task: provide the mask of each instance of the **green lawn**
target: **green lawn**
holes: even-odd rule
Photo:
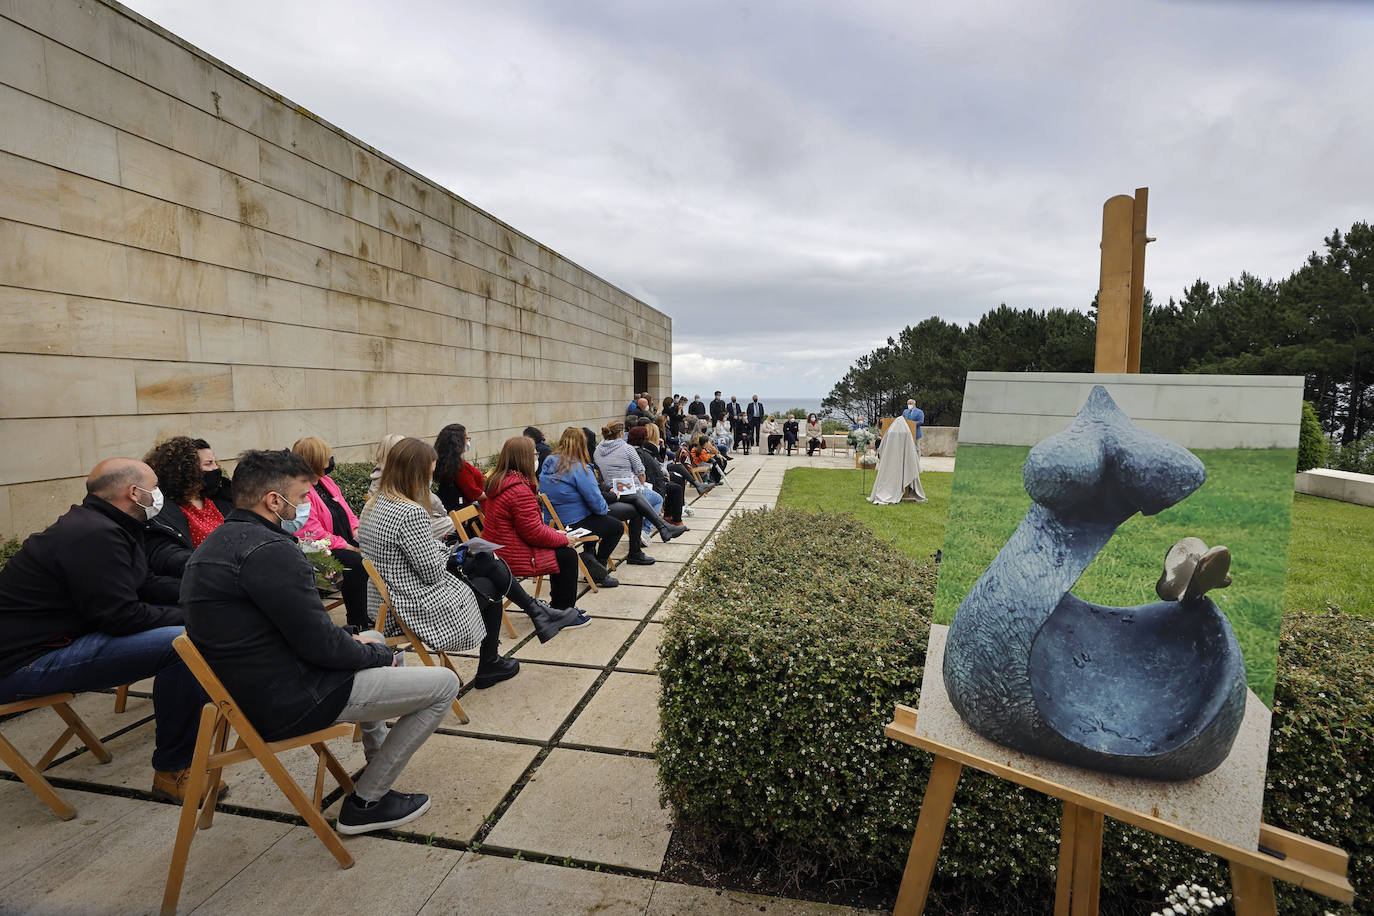
[[[853,514],[880,537],[917,559],[932,556],[943,544],[953,474],[922,472],[921,481],[929,502],[875,506],[865,500],[874,483],[876,472],[842,469],[793,468],[786,472],[778,504],[811,511],[845,512]]]
[[[1246,656],[1248,679],[1261,697],[1271,697],[1277,636],[1277,618],[1282,609],[1319,611],[1330,607],[1374,618],[1374,508],[1291,494],[1293,454],[1282,450],[1224,450],[1198,452],[1208,467],[1209,482],[1182,503],[1151,518],[1137,516],[1125,523],[1073,590],[1084,600],[1123,605],[1152,601],[1165,549],[1178,538],[1192,534],[1233,549],[1233,586],[1210,594],[1233,622]],[[945,547],[935,619],[948,622],[956,606],[1020,520],[1029,504],[1019,478],[1027,448],[966,446],[959,450],[960,469],[983,483],[959,484],[961,507],[951,521],[949,542],[944,539],[953,474],[924,473],[921,478],[931,502],[923,505],[873,506],[864,500],[859,471],[796,468],[787,472],[779,503],[806,509],[850,512],[897,547],[921,559]],[[1289,499],[1292,506],[1291,557],[1280,517]]]

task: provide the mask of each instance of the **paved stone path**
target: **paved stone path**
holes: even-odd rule
[[[435,799],[431,812],[397,832],[345,840],[358,862],[341,871],[311,832],[290,815],[290,806],[259,766],[243,764],[225,773],[233,789],[210,831],[198,833],[191,850],[180,911],[203,913],[386,913],[822,914],[855,912],[846,908],[674,884],[658,879],[672,831],[670,813],[660,805],[653,746],[658,730],[657,648],[677,575],[734,513],[776,502],[787,467],[853,467],[853,457],[769,457],[756,454],[735,459],[727,483],[691,503],[690,532],[667,545],[653,541],[653,567],[620,566],[621,587],[578,598],[595,622],[540,646],[523,614],[512,615],[518,638],[503,641],[502,651],[522,661],[519,676],[482,692],[466,687],[460,698],[471,720],[465,727],[451,717],[414,757],[396,786],[402,791],[425,791]],[[82,694],[74,705],[115,756],[104,766],[87,753],[71,754],[47,773],[79,813],[74,821],[61,822],[19,782],[0,779],[0,808],[5,834],[0,846],[0,912],[155,912],[160,902],[179,808],[149,800],[152,711],[146,681],[123,714],[114,714],[110,694]],[[5,736],[34,758],[59,734],[58,719],[47,709],[4,722]],[[303,786],[314,780],[314,754],[305,748],[283,757]],[[361,746],[339,739],[330,748],[353,773],[363,768]],[[455,659],[466,685],[476,672],[476,655]],[[926,459],[927,470],[952,470],[952,460]],[[337,813],[338,790],[326,798],[326,815]]]

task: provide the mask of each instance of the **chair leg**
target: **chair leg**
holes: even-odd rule
[[[255,754],[268,774],[338,862],[341,868],[351,868],[355,861],[331,825],[324,819],[318,808],[312,807],[310,800],[295,782],[276,756],[264,745],[260,748],[254,748]]]
[[[4,736],[0,733],[0,760],[13,772],[58,816],[64,820],[72,820],[76,814],[75,809],[61,798],[47,780],[22,755]]]
[[[516,638],[516,633],[511,620],[504,607],[503,606],[502,613],[503,624],[507,637],[512,639]]]
[[[190,784],[183,802],[161,909],[162,916],[174,916],[180,894],[191,843],[194,837],[200,791],[203,776],[207,768],[213,737],[216,731],[217,710],[212,704],[206,704],[203,708],[192,764]]]
[[[452,706],[455,714],[461,724],[470,724],[470,719],[455,696]],[[460,689],[462,685],[462,679],[446,653],[440,652],[440,657],[442,664],[455,674],[459,678]]]
[[[319,756],[322,768],[317,774],[317,778],[322,779],[323,768],[327,768],[339,786],[347,793],[351,793],[354,788],[354,783],[351,777],[324,743],[319,743],[312,746]],[[316,806],[318,810],[322,802],[322,791],[317,791],[318,798]]]
[[[100,740],[73,709],[66,703],[60,703],[53,706],[54,710],[69,726],[68,731],[76,735],[102,764],[112,761],[112,756]],[[44,757],[46,761],[39,764],[40,769],[45,769],[52,759]]]
[[[127,701],[129,693],[129,685],[126,684],[119,687],[116,692],[114,704],[114,711],[117,715],[126,712]]]
[[[213,818],[218,803],[223,767],[217,767],[210,770],[207,784],[211,787],[201,804],[199,823],[199,829],[205,830],[212,826]],[[229,725],[227,719],[220,719],[212,737],[210,751],[212,755],[223,752],[227,749]]]
[[[317,754],[317,765],[312,797],[313,807],[317,810],[322,809],[324,782],[325,774],[327,770],[326,757],[327,750],[322,742],[311,745]]]

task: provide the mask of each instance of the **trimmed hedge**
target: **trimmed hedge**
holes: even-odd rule
[[[0,567],[3,567],[14,554],[18,552],[23,543],[18,539],[11,539],[0,543]]]
[[[371,473],[375,466],[373,462],[348,462],[337,464],[330,476],[339,487],[345,500],[356,515],[360,514],[367,500],[371,481]]]
[[[917,705],[938,567],[913,560],[881,542],[851,516],[782,509],[742,514],[720,536],[715,549],[688,572],[661,642],[662,730],[656,750],[665,802],[673,805],[680,827],[733,848],[769,850],[786,867],[804,871],[826,862],[851,875],[896,882],[909,847],[932,757],[882,735],[895,702]],[[1350,874],[1361,897],[1374,895],[1374,712],[1373,620],[1333,615],[1298,615],[1285,620],[1265,812],[1266,821],[1342,847],[1351,853]],[[1008,895],[1040,905],[1057,859],[1060,805],[1052,799],[965,768],[939,860],[941,879],[965,879]],[[1191,880],[1218,890],[1229,884],[1223,861],[1109,819],[1104,840],[1103,895],[1116,906],[1162,902],[1166,889]],[[1340,909],[1328,900],[1280,884],[1282,911],[1319,914]]]

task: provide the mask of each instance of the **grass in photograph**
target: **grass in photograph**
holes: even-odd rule
[[[920,480],[929,502],[876,506],[865,500],[874,483],[875,472],[855,469],[792,468],[787,471],[777,505],[811,511],[842,512],[851,513],[877,536],[916,559],[928,558],[940,549],[943,541],[953,473],[922,472]]]
[[[1207,468],[1207,480],[1199,490],[1171,508],[1149,518],[1138,514],[1125,522],[1080,578],[1072,593],[1084,600],[1111,606],[1132,606],[1158,600],[1154,590],[1166,550],[1181,537],[1198,536],[1210,546],[1224,544],[1232,551],[1232,587],[1208,593],[1230,621],[1245,658],[1248,684],[1267,703],[1271,703],[1287,560],[1295,452],[1290,449],[1221,449],[1194,451]],[[947,624],[969,589],[990,563],[1031,504],[1022,486],[1022,469],[1029,447],[980,445],[960,447],[956,482],[934,619]]]

